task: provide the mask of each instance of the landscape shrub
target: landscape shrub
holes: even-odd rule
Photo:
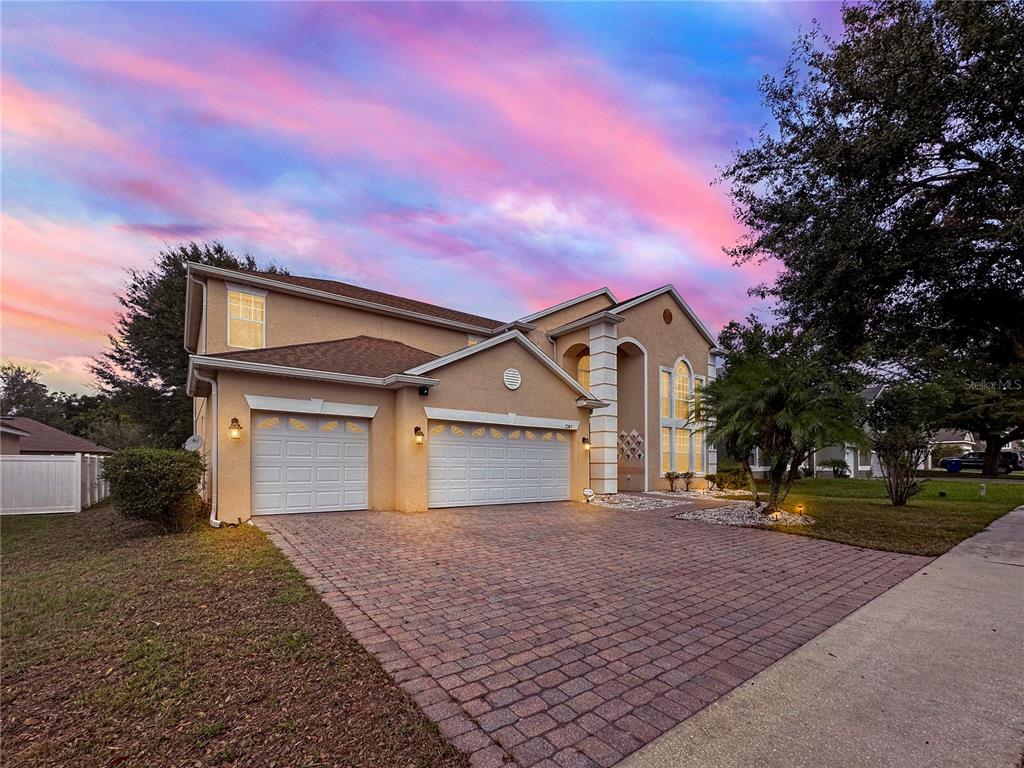
[[[747,487],[747,480],[745,476],[745,471],[742,466],[734,466],[736,467],[719,468],[718,472],[708,478],[714,477],[713,484],[718,488],[724,490],[732,490],[743,489]]]
[[[104,476],[111,485],[111,500],[124,518],[152,521],[168,532],[180,532],[194,527],[205,516],[205,506],[197,490],[205,469],[203,461],[197,454],[183,450],[146,448],[133,448],[118,451],[105,459],[103,469]]]

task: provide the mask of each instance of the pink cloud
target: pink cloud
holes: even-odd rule
[[[347,6],[338,10],[341,18],[373,36],[389,56],[403,61],[422,77],[462,96],[469,103],[490,110],[523,146],[524,155],[538,154],[553,168],[562,169],[571,189],[597,190],[679,236],[708,259],[722,261],[721,247],[734,241],[739,230],[726,199],[708,187],[715,169],[683,156],[653,125],[645,122],[602,65],[580,52],[547,46],[539,31],[530,39],[530,25],[517,17],[514,26],[486,23],[487,34],[465,34],[466,15],[459,17],[459,34],[444,34],[444,21],[432,25],[407,14],[387,14],[385,24],[374,8],[365,11]]]

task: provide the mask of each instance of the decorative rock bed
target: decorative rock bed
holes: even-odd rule
[[[783,512],[775,516],[768,516],[755,509],[752,503],[744,502],[725,506],[690,510],[674,515],[674,519],[691,520],[725,525],[740,526],[806,525],[813,524],[813,519],[804,515],[799,515]]]
[[[728,490],[720,490],[684,491],[686,490],[668,491],[652,491],[646,492],[652,495],[663,496],[672,498],[697,499],[743,496],[749,497],[751,495],[749,490],[740,489]]]
[[[632,493],[621,493],[606,495],[595,495],[589,503],[600,506],[631,511],[642,511],[680,506],[692,503],[688,500],[659,499],[650,494]]]

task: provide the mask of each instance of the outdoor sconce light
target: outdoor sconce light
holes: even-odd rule
[[[232,417],[229,427],[229,435],[232,440],[237,440],[241,438],[243,428],[237,417]]]
[[[423,444],[424,440],[424,433],[420,426],[416,426],[414,429],[414,438],[415,444],[419,445]]]
[[[584,451],[591,451],[591,443],[589,437],[583,437],[582,442]]]

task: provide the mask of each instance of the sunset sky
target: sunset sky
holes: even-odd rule
[[[746,290],[768,274],[765,267],[734,268],[721,250],[739,235],[723,185],[711,185],[734,149],[748,144],[767,119],[756,88],[760,76],[782,70],[792,41],[815,17],[831,32],[838,27],[839,5],[805,3],[641,4],[30,4],[4,3],[2,27],[2,357],[38,367],[49,385],[78,392],[89,388],[86,360],[102,350],[118,308],[115,296],[127,268],[147,266],[164,245],[218,239],[237,252],[282,264],[296,274],[330,277],[507,320],[606,284],[622,298],[672,281],[713,330],[755,308]]]

